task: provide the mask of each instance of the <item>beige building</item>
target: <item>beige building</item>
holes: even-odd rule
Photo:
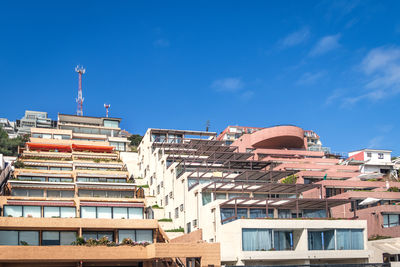
[[[147,218],[145,190],[134,182],[121,158],[121,153],[125,153],[127,140],[118,136],[120,119],[85,117],[59,114],[58,129],[31,128],[31,137],[25,148],[21,148],[20,153],[13,175],[1,189],[0,202],[1,211],[0,226],[0,266],[163,266],[167,265],[214,266],[220,265],[219,244],[197,243],[192,237],[180,242],[170,240],[158,224],[157,220]]]
[[[152,202],[147,204],[153,208],[148,214],[156,219],[171,220],[174,230],[189,233],[201,229],[203,240],[210,243],[221,242],[221,264],[226,265],[308,264],[319,263],[369,263],[369,253],[366,245],[367,239],[367,222],[332,217],[331,208],[349,203],[349,200],[322,198],[321,186],[314,184],[286,184],[278,181],[290,178],[297,171],[273,170],[274,164],[269,161],[255,160],[252,152],[239,152],[235,146],[227,146],[223,140],[216,140],[216,133],[209,132],[156,129],[148,129],[138,149],[139,172],[148,184]],[[316,192],[313,196],[303,197],[303,193],[312,189]]]

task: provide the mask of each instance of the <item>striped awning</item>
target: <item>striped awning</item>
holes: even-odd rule
[[[8,200],[7,203],[9,205],[18,205],[37,206],[75,206],[74,202],[72,201],[34,201],[16,200]]]
[[[133,203],[114,202],[91,202],[81,201],[80,204],[82,206],[95,206],[114,207],[144,207],[144,203],[139,202]]]

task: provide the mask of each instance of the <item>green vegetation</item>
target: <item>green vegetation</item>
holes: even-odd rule
[[[286,184],[295,184],[297,180],[297,176],[293,175],[291,175],[287,177],[282,180],[281,183]]]
[[[391,192],[400,192],[400,189],[397,187],[391,187],[386,191]]]
[[[127,138],[130,142],[130,145],[135,147],[139,146],[140,143],[143,137],[143,136],[136,134],[134,134]]]
[[[172,222],[172,219],[166,218],[161,218],[163,219],[159,219],[158,222]]]
[[[25,166],[23,162],[18,160],[14,162],[14,167],[17,168],[24,168]]]
[[[77,237],[76,241],[72,242],[71,246],[72,245],[81,246],[107,246],[111,247],[120,246],[146,246],[150,244],[149,242],[136,242],[129,238],[124,238],[121,242],[120,244],[115,243],[115,242],[108,239],[108,237],[104,236],[103,237],[99,239],[95,239],[89,238],[91,239],[86,240],[82,237]]]
[[[163,231],[167,232],[180,232],[184,233],[184,229],[181,227],[179,228],[172,229],[166,230]]]
[[[389,236],[373,235],[372,236],[368,238],[368,241],[378,240],[392,238]]]
[[[161,207],[157,204],[156,204],[151,207],[154,209],[164,209]]]
[[[24,146],[26,142],[27,142],[29,137],[27,135],[23,137],[19,137],[12,139],[9,138],[7,132],[5,131],[0,127],[0,154],[2,154],[6,156],[17,156],[18,152],[18,146]]]
[[[145,188],[149,188],[149,185],[145,184],[147,185],[137,185],[137,187]]]

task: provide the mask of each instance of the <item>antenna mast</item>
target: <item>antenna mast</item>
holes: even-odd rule
[[[108,117],[109,109],[111,106],[110,104],[104,104],[104,106],[106,109],[106,117]]]
[[[75,70],[79,75],[79,81],[78,98],[76,99],[77,105],[77,115],[79,116],[83,116],[83,103],[84,99],[82,96],[82,74],[86,73],[85,72],[85,69],[81,66],[77,65],[75,68]]]

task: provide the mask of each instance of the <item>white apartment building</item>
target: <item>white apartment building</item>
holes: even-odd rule
[[[139,172],[149,186],[149,192],[154,198],[154,215],[156,219],[172,219],[173,228],[183,228],[185,233],[201,229],[203,241],[221,243],[221,263],[227,265],[303,264],[318,263],[368,263],[369,256],[366,244],[367,238],[367,225],[365,221],[332,218],[330,208],[351,202],[343,199],[321,199],[321,195],[311,198],[303,198],[302,192],[321,187],[315,184],[288,184],[278,183],[279,180],[295,173],[294,171],[274,171],[272,162],[253,160],[253,153],[239,153],[235,147],[225,145],[225,140],[216,140],[216,133],[209,132],[156,129],[148,129],[138,149]]]
[[[349,164],[355,164],[360,166],[360,171],[364,174],[368,174],[373,175],[371,174],[381,175],[390,174],[394,169],[394,164],[391,159],[391,150],[369,149],[364,149],[360,150],[354,151],[348,153],[349,158],[348,159]]]

